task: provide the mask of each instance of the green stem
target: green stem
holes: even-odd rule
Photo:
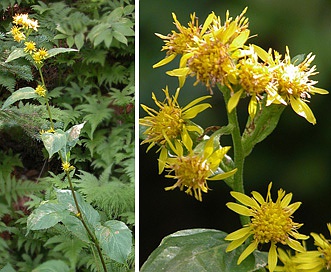
[[[234,158],[233,158],[235,166],[238,169],[234,176],[233,185],[232,190],[245,194],[244,188],[243,175],[245,156],[241,138],[240,126],[238,121],[237,112],[235,108],[229,113],[227,110],[228,122],[232,126],[231,135],[233,144],[234,154]],[[231,96],[231,92],[228,88],[224,86],[225,87],[220,87],[224,97],[225,102],[226,106]],[[240,219],[243,226],[249,223],[250,221],[249,217],[240,215]]]
[[[47,96],[46,98],[46,105],[50,121],[51,125],[51,129],[55,130],[54,129],[54,125],[51,113],[50,107]],[[45,82],[44,79],[42,72],[41,67],[38,67],[38,69],[40,76],[43,87],[46,88]],[[47,89],[46,90],[47,92]]]
[[[99,243],[97,239],[93,234],[86,222],[79,206],[76,195],[74,190],[69,171],[65,171],[66,175],[68,179],[69,184],[75,204],[77,211],[77,217],[79,218],[87,232],[90,237],[95,245],[99,255],[104,271],[107,272],[107,268],[103,257]]]

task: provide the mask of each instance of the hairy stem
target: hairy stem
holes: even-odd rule
[[[243,176],[245,156],[243,147],[241,139],[241,134],[236,109],[234,109],[229,113],[227,110],[228,122],[232,127],[231,134],[233,145],[234,152],[234,156],[233,160],[237,171],[234,175],[233,187],[232,188],[233,190],[238,192],[245,193],[244,189],[244,185]],[[222,92],[224,97],[225,102],[226,106],[231,96],[231,92],[228,88],[224,86],[225,87],[219,87]],[[240,215],[240,219],[243,226],[249,223],[249,217]]]
[[[73,186],[70,175],[69,171],[65,171],[66,175],[68,179],[69,184],[75,204],[77,210],[77,214],[76,215],[82,223],[88,234],[92,240],[96,248],[100,258],[104,271],[107,272],[107,268],[103,257],[99,243],[97,239],[90,229],[85,220],[82,212],[79,206],[75,192]]]
[[[50,107],[47,96],[46,98],[46,105],[50,121],[51,127],[51,129],[55,130],[54,129],[54,125],[51,113]],[[47,90],[44,79],[41,68],[42,67],[38,68],[41,80],[43,87]]]

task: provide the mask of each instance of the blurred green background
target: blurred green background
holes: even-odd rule
[[[190,19],[189,14],[195,12],[201,24],[212,10],[224,20],[227,8],[233,18],[238,15],[248,5],[246,16],[249,18],[251,34],[259,34],[248,41],[267,49],[271,47],[283,54],[287,44],[292,57],[298,54],[313,52],[316,56],[314,63],[320,73],[312,78],[319,81],[317,86],[331,91],[331,0],[277,0],[197,1],[141,0],[139,17],[140,31],[140,42],[139,59],[140,63],[139,92],[140,103],[156,108],[151,98],[151,91],[161,100],[165,99],[162,90],[167,84],[173,94],[178,84],[177,79],[166,75],[165,71],[178,67],[178,61],[153,70],[152,65],[162,59],[166,53],[160,51],[163,44],[162,40],[155,36],[155,32],[166,35],[175,29],[171,14],[175,12],[179,21],[186,26]],[[311,232],[323,233],[329,238],[326,223],[331,222],[331,128],[330,124],[331,104],[331,95],[317,95],[312,97],[310,104],[318,123],[314,126],[295,114],[290,107],[285,110],[275,131],[264,141],[256,146],[252,153],[246,160],[244,177],[246,193],[256,190],[265,195],[268,182],[273,181],[273,195],[275,200],[277,189],[282,188],[288,192],[293,192],[293,201],[302,201],[302,206],[294,215],[295,222],[305,223],[300,232],[307,234]],[[157,157],[154,153],[155,149],[146,154],[146,146],[140,146],[140,201],[139,205],[140,221],[140,259],[141,265],[158,245],[163,237],[176,231],[189,228],[212,228],[230,232],[241,226],[237,215],[226,208],[225,203],[232,199],[229,195],[229,188],[221,181],[209,182],[209,187],[213,190],[204,195],[202,203],[178,190],[165,192],[164,187],[172,185],[175,181],[157,175]],[[209,101],[213,107],[194,120],[203,127],[214,125],[226,125],[227,121],[221,94],[215,88],[213,98]],[[206,88],[200,84],[193,88],[194,79],[189,79],[180,94],[180,105],[184,105],[196,97],[208,94]],[[241,101],[238,111],[244,123],[247,116],[247,101]],[[221,144],[232,144],[228,138],[222,138]],[[147,115],[140,109],[140,117]]]

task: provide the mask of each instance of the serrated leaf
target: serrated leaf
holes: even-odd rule
[[[62,222],[69,231],[78,238],[83,241],[89,243],[90,241],[89,237],[86,230],[83,225],[81,221],[76,217],[72,215],[66,215],[63,219],[62,217]]]
[[[38,230],[47,229],[54,226],[55,225],[63,219],[68,213],[65,206],[57,203],[47,203],[41,205],[30,214],[27,220],[27,226],[28,232],[31,230]]]
[[[43,263],[31,271],[34,272],[67,272],[69,271],[69,267],[68,266],[65,262],[58,260],[51,260]]]
[[[25,88],[21,88],[16,91],[10,96],[7,99],[4,103],[2,107],[2,110],[7,108],[14,103],[20,100],[27,99],[35,98],[39,97],[38,94],[36,94],[34,89],[31,87],[23,87]]]
[[[78,204],[83,215],[88,224],[92,227],[95,228],[96,225],[99,225],[100,220],[100,216],[99,214],[91,205],[84,201],[84,200],[79,193],[75,192]],[[72,194],[73,193],[69,190],[56,190],[59,203],[65,203],[65,206],[66,204],[68,210],[76,214],[78,213]]]
[[[104,253],[109,256],[109,258],[116,261],[120,263],[125,263],[126,260],[132,249],[132,236],[131,232],[127,226],[123,222],[115,220],[111,220],[104,223],[104,226],[100,225],[96,227],[95,232],[97,238]]]
[[[19,58],[27,55],[27,53],[23,51],[25,50],[22,48],[18,48],[14,49],[8,57],[6,61],[5,62],[7,63]]]
[[[67,137],[65,132],[61,130],[57,130],[53,133],[45,133],[41,134],[41,138],[43,142],[45,147],[49,154],[49,158],[50,158],[56,153],[66,146],[67,141]]]
[[[239,256],[244,248],[244,245],[228,253],[224,252],[229,243],[223,239],[227,234],[221,231],[210,229],[190,229],[188,230],[179,231],[164,238],[158,248],[154,250],[142,267],[140,272],[165,271],[178,271],[185,272],[198,271],[247,272],[251,272],[259,270],[266,266],[267,262],[267,255],[257,251],[249,256],[239,265],[236,264]]]
[[[48,54],[47,58],[50,58],[58,54],[63,53],[71,52],[75,52],[79,51],[77,49],[69,48],[53,48],[49,50],[48,49]]]

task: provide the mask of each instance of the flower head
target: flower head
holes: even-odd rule
[[[281,56],[278,52],[274,50],[274,56],[270,49],[268,53],[255,45],[255,49],[260,58],[268,64],[273,69],[273,79],[277,87],[276,92],[269,92],[268,95],[267,105],[273,103],[280,104],[278,103],[290,104],[293,110],[299,115],[303,117],[312,124],[316,124],[316,120],[312,112],[307,103],[313,94],[328,94],[328,91],[314,86],[317,82],[311,79],[309,77],[317,74],[315,65],[311,67],[310,66],[315,57],[312,53],[308,54],[306,58],[302,62],[298,63],[300,61],[292,61],[290,56],[288,47],[286,47],[286,53],[282,61]]]
[[[26,29],[32,29],[36,31],[37,31],[38,26],[39,28],[38,22],[37,20],[31,19],[29,18],[28,14],[16,14],[13,18],[13,23],[17,25],[19,25]]]
[[[229,15],[228,11],[224,23],[222,24],[221,19],[212,12],[205,21],[202,27],[198,27],[197,19],[194,25],[195,15],[191,15],[192,21],[188,28],[183,28],[175,18],[175,23],[180,33],[173,32],[171,40],[168,36],[161,36],[162,39],[168,39],[166,45],[163,49],[167,49],[169,53],[167,57],[153,66],[155,68],[166,64],[174,59],[177,54],[182,54],[179,68],[166,73],[169,75],[179,77],[180,87],[184,85],[185,79],[188,75],[196,76],[196,83],[201,82],[207,86],[210,90],[216,83],[223,84],[227,84],[234,81],[236,64],[236,61],[241,54],[237,51],[242,48],[249,36],[248,21],[244,16],[246,9],[233,20]],[[176,46],[173,44],[176,40]],[[170,40],[173,43],[170,45]]]
[[[31,53],[35,51],[36,51],[36,46],[35,42],[31,41],[28,41],[24,43],[25,45],[24,52]]]
[[[73,167],[69,162],[63,162],[62,164],[62,168],[65,172],[69,172],[75,169],[74,165]]]
[[[35,94],[36,92],[39,96],[44,97],[46,96],[46,90],[44,86],[40,85],[38,85],[35,90]]]
[[[243,251],[238,260],[238,264],[239,264],[258,247],[259,244],[271,243],[268,256],[268,264],[270,272],[274,271],[276,266],[278,257],[277,258],[276,244],[279,243],[289,246],[296,251],[302,252],[306,249],[295,239],[308,239],[308,236],[300,234],[296,231],[303,225],[292,221],[292,215],[299,207],[302,203],[298,202],[290,204],[292,197],[291,193],[285,195],[285,192],[281,188],[278,192],[278,197],[275,203],[273,202],[270,191],[272,184],[271,182],[268,187],[267,196],[265,200],[258,192],[252,192],[253,197],[249,197],[244,194],[237,192],[231,192],[231,195],[242,204],[233,203],[231,202],[227,203],[227,207],[239,214],[251,217],[250,223],[242,228],[228,235],[225,239],[226,240],[232,241],[227,248],[227,252],[239,247],[244,241],[250,237],[254,238],[249,246]]]
[[[230,148],[231,147],[220,147],[217,137],[210,137],[205,143],[204,147],[201,150],[200,147],[195,150],[192,149],[192,141],[188,138],[184,139],[183,143],[189,154],[184,154],[184,149],[182,145],[179,141],[176,141],[174,146],[167,138],[171,150],[176,154],[167,158],[165,162],[165,168],[168,172],[166,177],[176,179],[178,180],[173,186],[167,187],[164,190],[172,190],[178,187],[180,190],[184,190],[188,194],[195,197],[197,200],[202,201],[202,196],[201,192],[207,193],[208,191],[207,180],[220,180],[225,179],[233,175],[238,169],[234,169],[228,172],[220,171],[219,166],[225,155]]]
[[[26,39],[25,33],[21,32],[21,27],[13,26],[10,31],[13,37],[16,42],[20,42]]]
[[[304,252],[297,255],[296,262],[297,262],[297,266],[300,271],[307,272],[318,272],[324,269],[329,270],[331,269],[331,240],[327,239],[321,234],[311,233],[311,235],[314,239],[314,243],[317,247],[317,250]],[[327,225],[330,235],[331,233],[331,225],[329,222]]]
[[[180,107],[178,101],[178,97],[180,89],[177,89],[175,96],[171,97],[169,93],[167,86],[163,91],[165,94],[165,100],[162,102],[158,101],[154,93],[152,93],[152,97],[155,103],[159,108],[158,111],[141,104],[143,109],[147,112],[149,116],[140,119],[140,125],[147,127],[144,133],[147,137],[141,144],[148,143],[149,145],[148,150],[156,144],[161,145],[165,145],[167,141],[166,137],[171,141],[175,139],[180,138],[184,131],[185,130],[192,132],[202,133],[202,129],[198,126],[189,121],[197,115],[197,114],[212,106],[207,103],[198,104],[202,101],[210,97],[211,96],[204,96],[196,99],[184,107]]]
[[[36,64],[42,64],[44,60],[48,57],[48,53],[46,49],[42,48],[40,48],[37,52],[33,53],[32,57]]]

